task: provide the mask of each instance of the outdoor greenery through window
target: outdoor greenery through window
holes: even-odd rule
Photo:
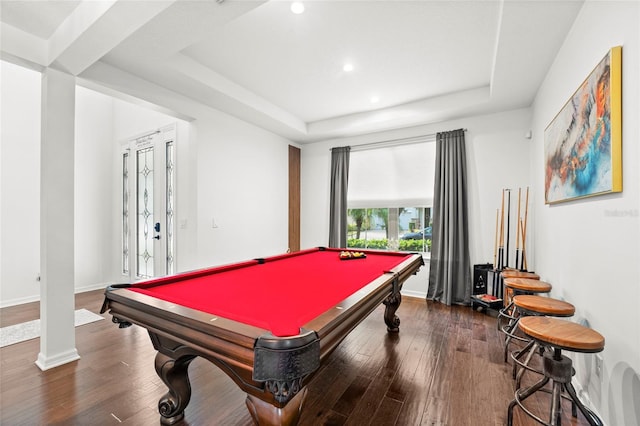
[[[347,248],[376,249],[416,252],[431,252],[432,220],[431,207],[392,207],[390,208],[356,208],[347,210],[348,217]]]

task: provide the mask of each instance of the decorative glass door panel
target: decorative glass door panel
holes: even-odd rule
[[[154,207],[154,146],[141,149],[136,151],[137,163],[137,189],[136,193],[137,201],[137,226],[136,230],[137,248],[136,265],[138,278],[149,278],[154,276]]]
[[[174,140],[165,141],[165,155],[166,162],[165,169],[166,195],[165,200],[166,204],[165,213],[166,217],[165,232],[166,237],[164,246],[166,250],[166,273],[171,274],[175,273],[174,250],[175,246],[174,235],[174,229],[175,177],[175,145]]]

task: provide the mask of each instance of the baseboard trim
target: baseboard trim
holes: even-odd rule
[[[426,299],[426,292],[422,292],[409,290],[401,290],[401,292],[402,296],[413,297],[415,298]]]
[[[41,299],[39,294],[37,295],[19,298],[11,299],[4,301],[0,301],[0,308],[4,308],[7,307],[20,305],[30,303],[37,302]]]
[[[40,294],[37,295],[29,296],[28,297],[16,298],[3,301],[0,301],[0,308],[2,308],[20,305],[28,303],[39,302],[40,300]],[[75,288],[74,293],[75,294],[102,289],[106,289],[106,287],[115,283],[114,281],[110,283],[102,283],[86,286]]]
[[[95,284],[87,286],[79,287],[75,289],[75,293],[77,294],[100,289],[105,289],[110,285],[112,285],[116,282],[112,282],[110,283],[103,283]]]

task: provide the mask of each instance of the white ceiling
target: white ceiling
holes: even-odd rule
[[[583,0],[490,0],[478,1],[322,0],[304,1],[306,11],[298,16],[290,12],[290,1],[210,0],[163,0],[71,1],[0,0],[2,59],[40,69],[50,66],[75,74],[80,84],[113,94],[119,93],[188,120],[213,107],[300,143],[435,122],[467,116],[529,106],[537,90],[582,5]],[[346,61],[354,66],[352,73],[342,70]],[[373,95],[380,99],[376,104],[369,101]]]

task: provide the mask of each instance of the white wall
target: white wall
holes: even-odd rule
[[[36,279],[39,274],[40,262],[40,134],[41,74],[0,60],[1,90],[1,108],[0,161],[1,165],[0,190],[1,203],[0,220],[0,240],[2,257],[0,255],[0,306],[38,300],[40,292],[40,284]]]
[[[640,7],[638,2],[612,2],[586,1],[537,95],[533,110],[532,179],[534,187],[535,231],[535,261],[539,274],[554,286],[552,296],[565,299],[576,306],[575,321],[586,323],[605,336],[604,364],[602,378],[595,376],[595,356],[591,354],[575,355],[576,383],[585,391],[584,395],[608,425],[639,425],[640,421],[640,271],[638,261],[640,253],[640,180],[638,165],[640,161],[639,139],[640,57]],[[544,129],[606,53],[616,45],[623,45],[623,192],[550,206],[544,205]]]
[[[452,121],[343,139],[336,139],[303,146],[301,157],[301,244],[303,248],[328,245],[328,228],[330,165],[330,148],[340,146],[353,146],[361,144],[429,134],[461,128],[467,128],[466,138],[469,192],[470,240],[470,256],[472,264],[493,262],[496,209],[500,207],[502,188],[512,188],[516,190],[512,199],[512,214],[514,218],[518,187],[526,188],[529,183],[529,160],[530,141],[524,136],[530,129],[530,112],[527,108],[503,113],[471,117]],[[426,295],[428,283],[428,264],[417,276],[410,278],[403,287],[403,293],[421,297]],[[515,249],[515,232],[512,230],[510,249]],[[514,263],[514,253],[509,260]]]
[[[112,221],[111,194],[115,185],[111,176],[113,160],[113,98],[81,87],[76,87],[75,166],[75,240],[75,282],[76,292],[108,284],[114,256],[108,242],[113,238],[114,232]]]
[[[283,253],[288,249],[288,149],[289,141],[222,113],[212,113],[192,123],[194,133],[197,137],[197,195],[198,229],[197,242],[198,266],[202,267]]]

